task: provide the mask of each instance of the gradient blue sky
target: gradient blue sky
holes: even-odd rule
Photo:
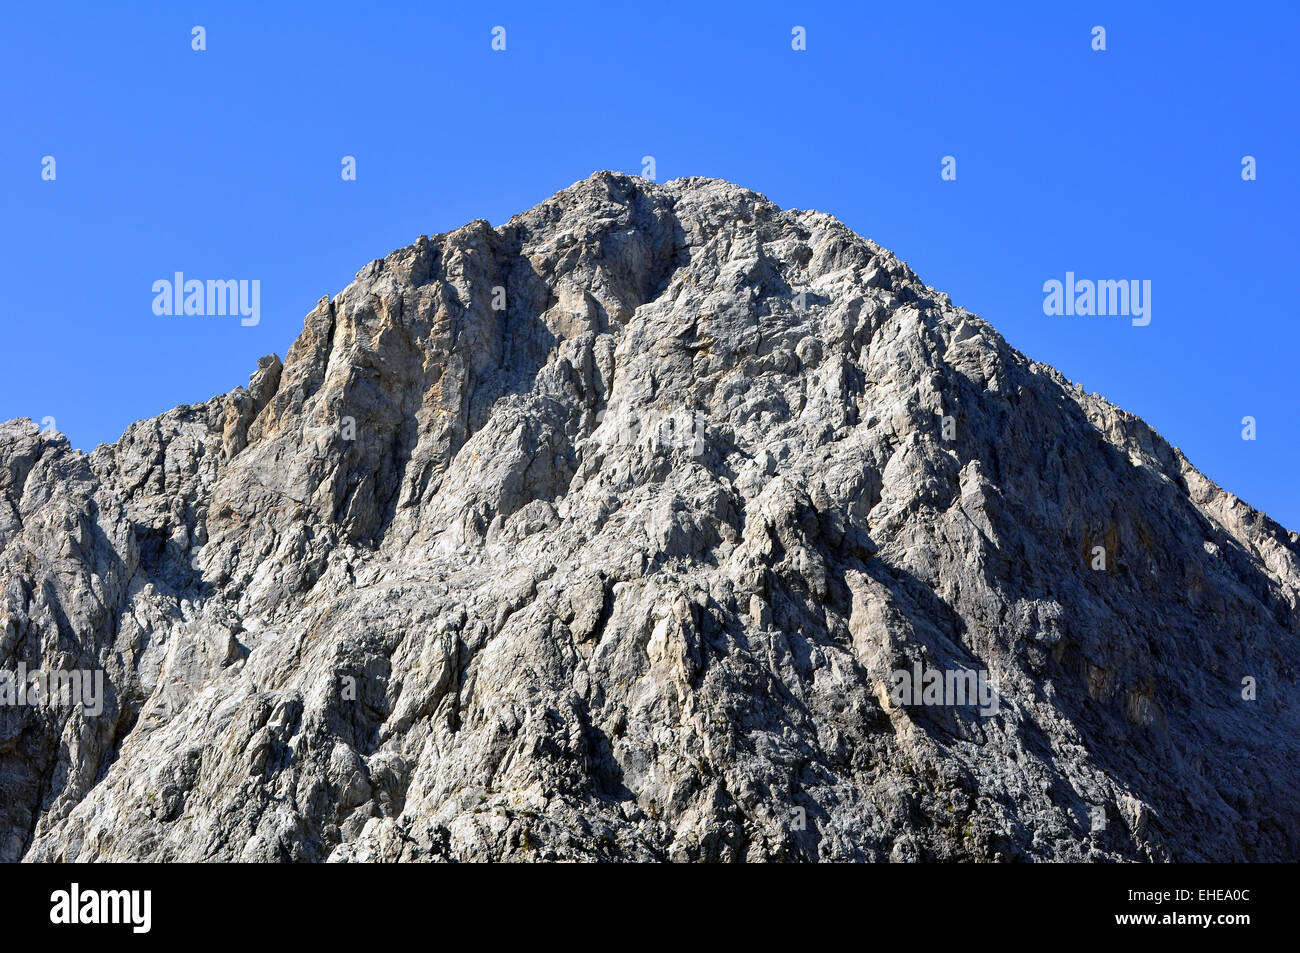
[[[991,4],[626,4],[470,4],[392,3],[11,4],[0,40],[0,205],[4,298],[0,352],[0,418],[50,416],[78,448],[116,440],[128,423],[244,385],[260,354],[285,353],[318,297],[340,291],[364,264],[416,239],[484,217],[496,225],[600,168],[640,173],[642,155],[655,155],[659,181],[686,175],[724,176],[785,206],[826,210],[904,258],[926,281],[994,324],[1014,346],[1149,421],[1211,478],[1291,528],[1300,528],[1297,357],[1300,347],[1294,304],[1300,214],[1298,4],[1031,2]],[[1045,317],[1042,283],[1070,270],[1082,277],[1151,279],[1153,322],[1138,329],[1123,318]],[[261,279],[261,324],[242,328],[237,318],[155,317],[151,284],[180,270],[190,277]],[[957,157],[957,181],[940,180],[941,156]],[[1241,180],[1241,156],[1257,157],[1258,181]],[[808,51],[790,50],[793,25],[807,27]],[[341,156],[357,157],[357,181],[340,179]],[[492,26],[507,27],[507,51],[490,50]],[[1090,50],[1090,29],[1107,27],[1107,51]],[[1242,416],[1258,418],[1258,440],[1241,440]],[[192,26],[207,28],[207,51],[190,50]],[[57,181],[41,181],[42,156],[57,158]]]

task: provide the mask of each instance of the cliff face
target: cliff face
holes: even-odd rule
[[[897,258],[822,213],[780,210],[760,195],[714,179],[662,184],[601,172],[495,230],[481,220],[375,260],[335,299],[321,298],[284,362],[264,357],[248,387],[132,425],[118,442],[84,455],[26,420],[0,425],[0,655],[5,669],[104,671],[104,711],[0,705],[0,855],[7,860],[837,859],[1266,860],[1300,855],[1300,540],[1208,481],[1147,425],[1012,350],[991,327],[924,285]],[[977,697],[899,695],[900,673],[968,676]]]

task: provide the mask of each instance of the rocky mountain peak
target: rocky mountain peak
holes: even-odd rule
[[[1296,686],[1300,539],[1215,486],[1144,423],[1013,350],[988,324],[922,283],[898,258],[821,212],[782,210],[761,195],[714,178],[655,182],[601,171],[496,228],[481,220],[371,261],[339,295],[319,299],[285,359],[263,357],[248,387],[132,425],[117,443],[84,455],[25,420],[0,425],[0,615],[6,669],[102,672],[102,709],[0,705],[0,852],[6,860],[714,859],[1227,860],[1293,858],[1300,847],[1300,695]]]

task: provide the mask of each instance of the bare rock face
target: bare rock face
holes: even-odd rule
[[[601,172],[496,229],[481,220],[374,260],[337,297],[320,299],[284,362],[264,357],[248,387],[132,425],[118,442],[85,455],[25,420],[0,425],[0,626],[4,669],[103,671],[104,709],[0,705],[0,856],[7,860],[1268,860],[1300,855],[1300,539],[1212,484],[1145,424],[1012,350],[991,327],[924,285],[895,257],[823,213],[780,210],[760,195],[717,180],[649,181]],[[979,677],[978,698],[900,693],[900,674]]]

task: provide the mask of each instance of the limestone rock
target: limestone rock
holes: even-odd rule
[[[1208,481],[1147,425],[1016,352],[987,324],[922,283],[900,260],[823,213],[781,210],[760,195],[715,179],[653,182],[601,172],[495,229],[481,220],[374,260],[339,295],[320,299],[284,362],[264,357],[248,387],[132,425],[117,443],[84,454],[25,420],[0,425],[0,621],[5,669],[104,671],[104,711],[0,705],[0,856],[7,860],[1282,860],[1300,855],[1300,539]],[[893,673],[921,669],[986,673],[996,705],[896,703]]]

